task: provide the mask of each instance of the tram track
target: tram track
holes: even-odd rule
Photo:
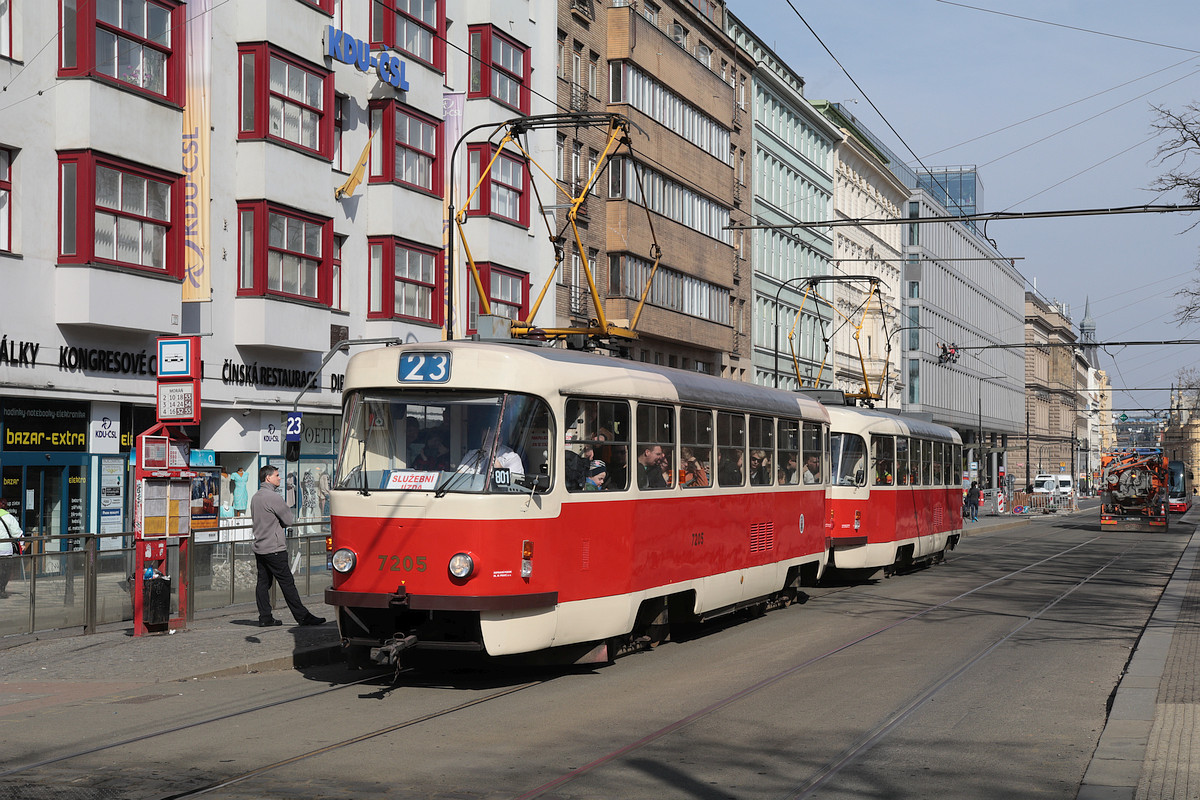
[[[518,800],[539,797],[745,699],[804,670],[906,624],[961,601],[984,590],[1093,545],[1106,536],[1096,535],[977,585],[946,600],[915,609],[896,620],[833,647],[732,694],[521,795]],[[1136,541],[1087,577],[1076,582],[1031,615],[1021,615],[1021,622],[997,640],[973,654],[967,661],[932,684],[927,691],[894,712],[821,770],[795,789],[788,797],[806,797],[883,739],[913,713],[993,651],[1137,547]],[[483,696],[345,738],[168,796],[164,800],[202,796],[329,753],[473,708],[543,684],[547,680],[534,680],[506,687]],[[359,680],[167,728],[0,771],[0,778],[18,775],[47,766],[267,710],[380,680],[387,673],[374,673]],[[999,553],[1022,542],[1004,542],[1000,546],[966,554],[957,560]],[[862,587],[851,585],[821,593],[817,599]],[[1048,535],[1024,537],[1023,542],[1047,543]]]

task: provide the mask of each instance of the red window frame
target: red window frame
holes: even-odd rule
[[[428,65],[441,73],[445,73],[446,7],[445,0],[434,0],[435,10],[433,24],[410,13],[408,7],[419,0],[371,0],[371,49],[392,48],[404,53],[415,60]],[[416,30],[418,34],[427,34],[430,39],[430,50],[428,54],[411,50],[405,29]]]
[[[530,110],[530,93],[532,61],[529,47],[506,35],[492,24],[469,26],[468,49],[470,61],[467,99],[490,98],[505,106],[527,115]],[[518,99],[516,103],[498,95],[495,88],[493,78],[496,72],[518,83]],[[493,45],[497,39],[520,52],[523,61],[518,71],[509,66],[496,60],[502,56]]]
[[[332,267],[334,248],[332,220],[265,200],[238,202],[238,220],[239,242],[238,254],[239,278],[238,295],[276,297],[330,307],[332,300]],[[314,280],[314,293],[310,295],[299,291],[293,292],[270,286],[270,265],[272,253],[280,253],[281,262],[288,257],[317,262]],[[295,223],[301,226],[317,226],[319,231],[320,254],[314,254],[305,246],[303,229],[299,240],[287,241],[289,229],[285,227],[282,241],[272,241],[272,216],[284,218],[285,223]],[[298,274],[297,285],[303,282],[302,276]],[[279,281],[282,286],[282,270]]]
[[[466,213],[470,216],[487,216],[528,227],[530,212],[529,189],[529,170],[523,159],[507,151],[503,151],[473,196]],[[496,144],[490,143],[468,144],[468,164],[469,186],[473,189],[479,180],[480,170],[487,167],[496,152]],[[517,217],[509,216],[496,208],[499,204],[493,201],[493,184],[502,189],[518,192]],[[504,177],[513,170],[519,170],[519,185]]]
[[[530,304],[530,277],[528,273],[489,262],[480,262],[476,264],[479,273],[480,280],[488,292],[491,314],[496,315],[498,305],[506,306],[515,309],[516,317],[508,318],[523,320],[528,316]],[[492,275],[501,275],[518,280],[521,297],[519,307],[509,300],[497,297],[492,282]],[[468,279],[469,293],[469,318],[467,324],[467,334],[477,334],[477,317],[482,311],[474,281]]]
[[[444,147],[442,122],[394,100],[381,100],[370,103],[371,130],[377,133],[371,156],[370,183],[389,182],[407,186],[439,198],[444,196],[443,163]],[[401,149],[418,157],[430,159],[428,179],[425,184],[411,181],[398,174],[396,151]],[[432,129],[428,143],[412,143],[414,131],[413,121],[424,130]],[[398,116],[406,117],[404,137],[400,138]]]
[[[183,276],[184,248],[183,236],[184,180],[182,175],[169,173],[87,150],[59,152],[59,263],[104,265],[181,280]],[[139,234],[145,236],[146,226],[165,228],[162,240],[162,268],[116,258],[120,234],[114,229],[112,257],[98,252],[96,245],[97,214],[113,217],[119,231],[120,221],[140,225]],[[120,173],[117,206],[100,205],[97,198],[97,175],[100,167]],[[145,190],[149,181],[167,185],[170,194],[163,205],[168,217],[165,221],[144,210],[148,204]],[[141,194],[142,212],[135,210],[140,185],[143,190]],[[127,184],[126,176],[134,180]]]
[[[368,241],[369,264],[368,319],[398,319],[430,324],[439,326],[443,324],[444,314],[443,253],[441,249],[394,237],[370,237]],[[405,313],[403,309],[397,309],[396,286],[398,282],[428,292],[429,314],[425,315]],[[428,259],[428,279],[413,275],[408,268],[412,261],[406,261],[404,272],[397,272],[398,255],[401,250],[405,251],[406,260],[413,254]]]
[[[10,149],[0,147],[0,252],[12,252],[12,192],[11,169],[14,151]],[[0,20],[1,25],[4,20]]]
[[[306,61],[264,42],[238,45],[239,89],[239,126],[238,139],[243,140],[269,140],[300,151],[316,155],[331,162],[333,158],[336,109],[333,73],[320,66]],[[272,130],[272,100],[299,108],[301,114],[317,115],[316,130],[317,141],[315,147],[302,141],[293,141],[285,137],[282,124],[276,130]],[[302,73],[306,79],[310,76],[321,81],[319,96],[321,103],[319,108],[310,101],[316,98],[305,89],[306,98],[299,98],[272,89],[271,75],[273,60],[280,62],[289,70],[289,79],[294,74]]]
[[[98,3],[76,0],[69,9],[67,3],[59,2],[60,26],[59,77],[86,77],[104,81],[114,86],[181,105],[184,99],[186,7],[180,0],[142,0],[144,4],[167,12],[166,22],[153,31],[146,31],[147,16],[144,12],[141,32],[122,26],[122,20],[102,20],[97,17]],[[134,82],[135,72],[142,73],[144,66],[113,63],[98,52],[105,36],[114,39],[112,46],[120,57],[150,50],[163,56],[163,91],[159,92]],[[170,43],[166,45],[156,39],[165,33]],[[130,42],[137,46],[137,50],[128,46]],[[123,39],[125,47],[118,43]],[[123,70],[128,73],[120,77]]]

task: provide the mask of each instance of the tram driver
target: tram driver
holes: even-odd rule
[[[495,409],[491,409],[486,413],[475,413],[469,421],[470,439],[476,445],[465,453],[460,461],[458,471],[478,474],[486,468],[484,461],[486,455],[491,448],[497,415]],[[498,469],[507,469],[514,476],[524,476],[525,470],[521,457],[505,442],[502,429],[502,434],[493,454],[491,468]]]

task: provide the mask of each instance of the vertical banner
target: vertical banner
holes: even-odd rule
[[[444,193],[443,224],[443,250],[446,260],[444,264],[443,287],[454,287],[454,291],[444,291],[443,308],[444,319],[453,321],[455,330],[450,332],[455,339],[460,338],[465,330],[457,314],[450,316],[455,307],[455,295],[461,294],[460,288],[450,275],[453,265],[449,263],[448,241],[452,233],[453,221],[450,217],[449,207],[452,199],[457,208],[457,187],[450,185],[451,165],[451,158],[446,158],[444,180],[447,188]],[[442,152],[453,154],[463,129],[463,117],[465,105],[465,92],[444,92],[443,97],[443,135]]]
[[[184,193],[185,279],[183,283],[183,302],[211,302],[211,282],[209,258],[210,214],[210,100],[211,78],[211,12],[213,0],[189,0],[184,9],[186,16],[186,94],[181,137],[182,168],[185,176]]]

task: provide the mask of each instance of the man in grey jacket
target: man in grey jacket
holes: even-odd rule
[[[311,613],[301,601],[288,563],[285,528],[295,523],[295,516],[279,492],[280,474],[275,466],[266,466],[259,470],[260,487],[250,502],[254,541],[253,550],[257,564],[256,600],[261,628],[282,625],[282,621],[273,617],[269,594],[272,583],[277,581],[286,602],[297,623],[308,626],[324,624],[326,620]]]

